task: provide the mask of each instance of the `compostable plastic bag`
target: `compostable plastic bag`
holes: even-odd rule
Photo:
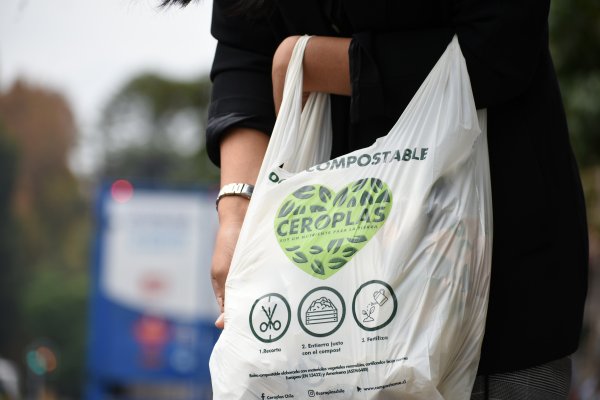
[[[286,79],[283,102],[237,244],[225,290],[225,327],[211,355],[210,368],[215,399],[388,399],[468,399],[476,374],[487,309],[491,255],[491,196],[484,112],[476,112],[466,66],[457,39],[453,39],[392,130],[372,145],[329,161],[331,137],[328,96],[313,93],[302,111],[302,54],[308,38],[302,37],[295,48]]]

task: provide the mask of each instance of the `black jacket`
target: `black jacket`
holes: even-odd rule
[[[352,98],[333,96],[334,157],[369,145],[374,139],[387,133],[452,38],[456,33],[467,63],[477,108],[488,108],[488,135],[493,198],[494,236],[491,289],[487,324],[480,365],[480,373],[500,372],[524,368],[563,357],[575,351],[579,339],[586,288],[588,250],[584,202],[576,164],[570,147],[566,122],[557,82],[548,47],[548,1],[512,0],[429,0],[414,2],[395,0],[279,0],[275,9],[268,17],[253,19],[231,12],[232,0],[214,0],[212,32],[218,41],[211,77],[214,83],[207,133],[209,154],[215,163],[219,163],[219,140],[229,127],[244,126],[270,132],[274,122],[271,82],[271,60],[277,46],[285,37],[296,34],[352,37],[350,52]]]

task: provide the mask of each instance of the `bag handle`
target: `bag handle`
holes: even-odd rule
[[[430,155],[433,160],[435,171],[452,169],[452,165],[458,165],[470,154],[474,142],[481,133],[477,112],[473,96],[466,62],[462,54],[458,37],[455,35],[450,42],[409,103],[406,107],[389,134],[379,139],[382,146],[389,148],[398,148],[400,143],[422,143],[423,138],[428,138],[430,146],[444,150]],[[434,115],[443,115],[445,119],[440,119],[437,128],[432,132],[425,132],[421,127],[428,126],[427,121]]]
[[[419,143],[425,137],[430,137],[433,141],[430,145],[446,150],[434,159],[435,169],[448,168],[448,164],[459,164],[468,154],[477,136],[481,133],[465,60],[461,52],[458,39],[455,35],[444,52],[426,78],[390,132],[378,140],[381,146],[388,148],[397,148],[400,142]],[[329,160],[331,149],[331,124],[329,100],[328,95],[321,93],[312,93],[302,111],[302,92],[303,76],[302,63],[305,49],[310,36],[301,36],[294,47],[286,75],[282,103],[260,171],[258,181],[262,182],[271,169],[282,166],[288,172],[298,172],[309,167]],[[419,107],[434,111],[451,108],[453,112],[446,112],[446,120],[440,122],[440,128],[432,138],[432,133],[422,132],[420,126],[427,126],[422,122],[430,116],[423,112],[415,112]],[[446,132],[463,132],[459,135],[450,135]]]
[[[302,67],[304,52],[310,36],[302,36],[298,40],[293,50],[286,74],[282,102],[262,165],[257,182],[261,182],[265,173],[273,167],[283,166],[284,169],[290,172],[298,172],[309,167],[328,160],[331,152],[331,124],[329,95],[322,93],[311,93],[303,109],[302,108],[303,80],[303,71]]]

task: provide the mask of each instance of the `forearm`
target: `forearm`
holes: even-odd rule
[[[321,92],[349,96],[351,92],[348,51],[351,39],[345,38],[315,36],[310,39],[305,50],[303,62],[303,92]],[[294,46],[298,40],[298,36],[290,36],[282,42],[274,55],[272,75],[273,83],[273,94],[277,112],[282,100],[285,76]]]
[[[308,43],[303,60],[304,78],[304,92],[321,92],[345,95],[350,95],[350,86],[348,52],[350,39],[344,38],[322,37],[313,37]],[[246,183],[255,184],[268,143],[268,135],[256,130],[247,128],[233,128],[222,140],[220,146],[221,170],[221,186],[230,183]],[[278,110],[281,101],[285,76],[293,49],[298,37],[294,36],[284,40],[275,53],[273,60],[273,82],[275,103]],[[219,204],[219,215],[221,219],[228,218],[244,218],[248,200],[234,196],[222,198]]]
[[[257,130],[246,128],[233,128],[223,139],[220,146],[221,168],[221,186],[231,183],[242,183],[255,184],[268,143],[269,139],[267,135]],[[243,219],[248,203],[247,199],[237,196],[228,196],[222,198],[219,203],[219,217],[221,221],[228,218]]]

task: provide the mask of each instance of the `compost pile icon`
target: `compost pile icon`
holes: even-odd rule
[[[308,309],[306,313],[306,325],[317,324],[334,322],[338,322],[338,310],[329,298],[325,297],[321,297],[318,299],[313,301]]]
[[[303,297],[298,307],[297,314],[300,327],[307,333],[316,337],[325,337],[337,331],[344,321],[346,309],[345,302],[341,294],[333,288],[324,286],[312,289]]]

